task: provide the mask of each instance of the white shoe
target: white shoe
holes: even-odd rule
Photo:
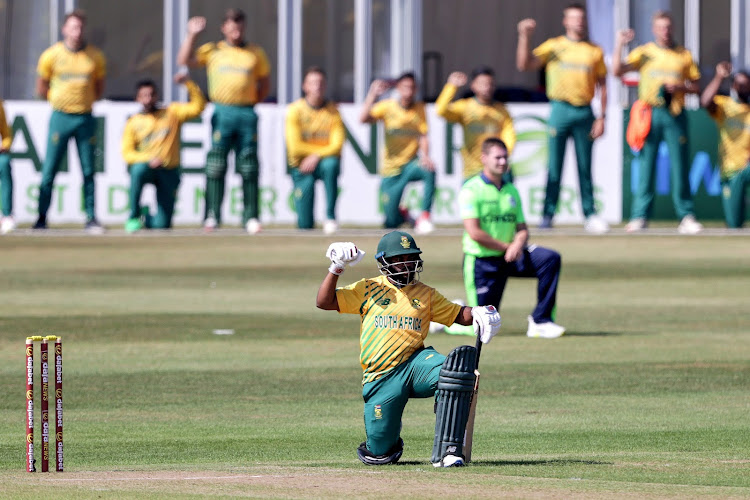
[[[428,216],[420,216],[418,220],[416,221],[415,226],[415,230],[416,234],[421,235],[425,235],[431,233],[435,230],[435,227]]]
[[[218,226],[217,220],[213,217],[210,216],[205,219],[203,224],[203,228],[205,232],[211,232],[215,231]]]
[[[16,228],[16,224],[14,220],[11,216],[7,216],[2,218],[0,222],[0,234],[6,234],[15,230]]]
[[[609,224],[601,217],[595,214],[593,214],[586,218],[584,225],[584,230],[589,233],[594,234],[603,234],[608,233],[610,229]]]
[[[693,215],[688,215],[683,218],[678,227],[678,233],[685,235],[693,235],[698,233],[703,230],[703,225],[698,222]]]
[[[533,318],[529,315],[528,320],[528,324],[527,337],[534,338],[540,338],[551,339],[558,338],[566,332],[564,327],[553,322],[552,321],[538,324],[534,322]]]
[[[84,230],[87,234],[92,235],[103,235],[106,231],[104,227],[94,218],[89,220],[85,223]]]
[[[445,326],[442,324],[435,322],[430,322],[429,329],[429,333],[432,334],[439,333],[445,331]]]
[[[439,462],[433,463],[433,466],[437,468],[442,467],[458,467],[466,465],[462,457],[454,455],[447,455]]]
[[[252,234],[258,234],[262,230],[262,226],[258,219],[252,218],[246,222],[245,227],[247,233]]]
[[[338,230],[338,225],[336,221],[331,219],[327,219],[323,224],[323,233],[327,235],[331,235],[337,232]]]
[[[468,335],[472,336],[475,335],[473,325],[464,326],[457,323],[455,323],[447,327],[443,327],[440,331],[447,334],[456,335]],[[458,298],[451,301],[454,303],[462,307],[467,305],[465,303],[462,299]],[[431,325],[432,328],[432,322]]]
[[[639,218],[635,218],[630,221],[625,227],[625,231],[629,233],[633,233],[638,232],[643,230],[647,228],[647,223],[645,219]]]

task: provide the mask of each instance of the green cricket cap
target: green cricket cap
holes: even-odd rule
[[[400,255],[413,254],[420,254],[422,253],[412,236],[406,232],[398,231],[393,231],[384,235],[378,244],[375,256],[376,260],[382,257],[388,258]]]

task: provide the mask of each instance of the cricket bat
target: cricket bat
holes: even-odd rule
[[[482,343],[478,336],[476,346],[477,353],[476,362],[476,366],[474,372],[476,378],[472,394],[468,418],[464,438],[463,451],[466,463],[471,462],[471,457],[473,441],[474,424],[477,404],[480,375],[478,369],[480,353],[481,353]]]

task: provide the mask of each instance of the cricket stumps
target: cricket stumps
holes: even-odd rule
[[[49,465],[51,458],[50,447],[49,388],[50,384],[49,361],[49,343],[54,342],[53,376],[54,380],[55,448],[55,470],[59,472],[63,471],[63,416],[62,377],[62,345],[60,337],[52,336],[32,336],[26,338],[26,471],[31,472],[36,472],[36,465],[34,441],[34,342],[40,342],[41,375],[41,408],[42,472],[49,472]]]

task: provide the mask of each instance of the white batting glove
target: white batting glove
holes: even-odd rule
[[[354,243],[350,242],[337,242],[331,244],[327,250],[325,256],[331,260],[331,265],[328,272],[338,275],[342,274],[346,265],[353,266],[360,262],[366,253],[358,249]]]
[[[473,323],[474,333],[480,338],[481,342],[485,344],[489,343],[494,336],[499,332],[501,325],[501,317],[495,306],[490,305],[486,306],[479,306],[473,307],[471,311],[473,319]]]

